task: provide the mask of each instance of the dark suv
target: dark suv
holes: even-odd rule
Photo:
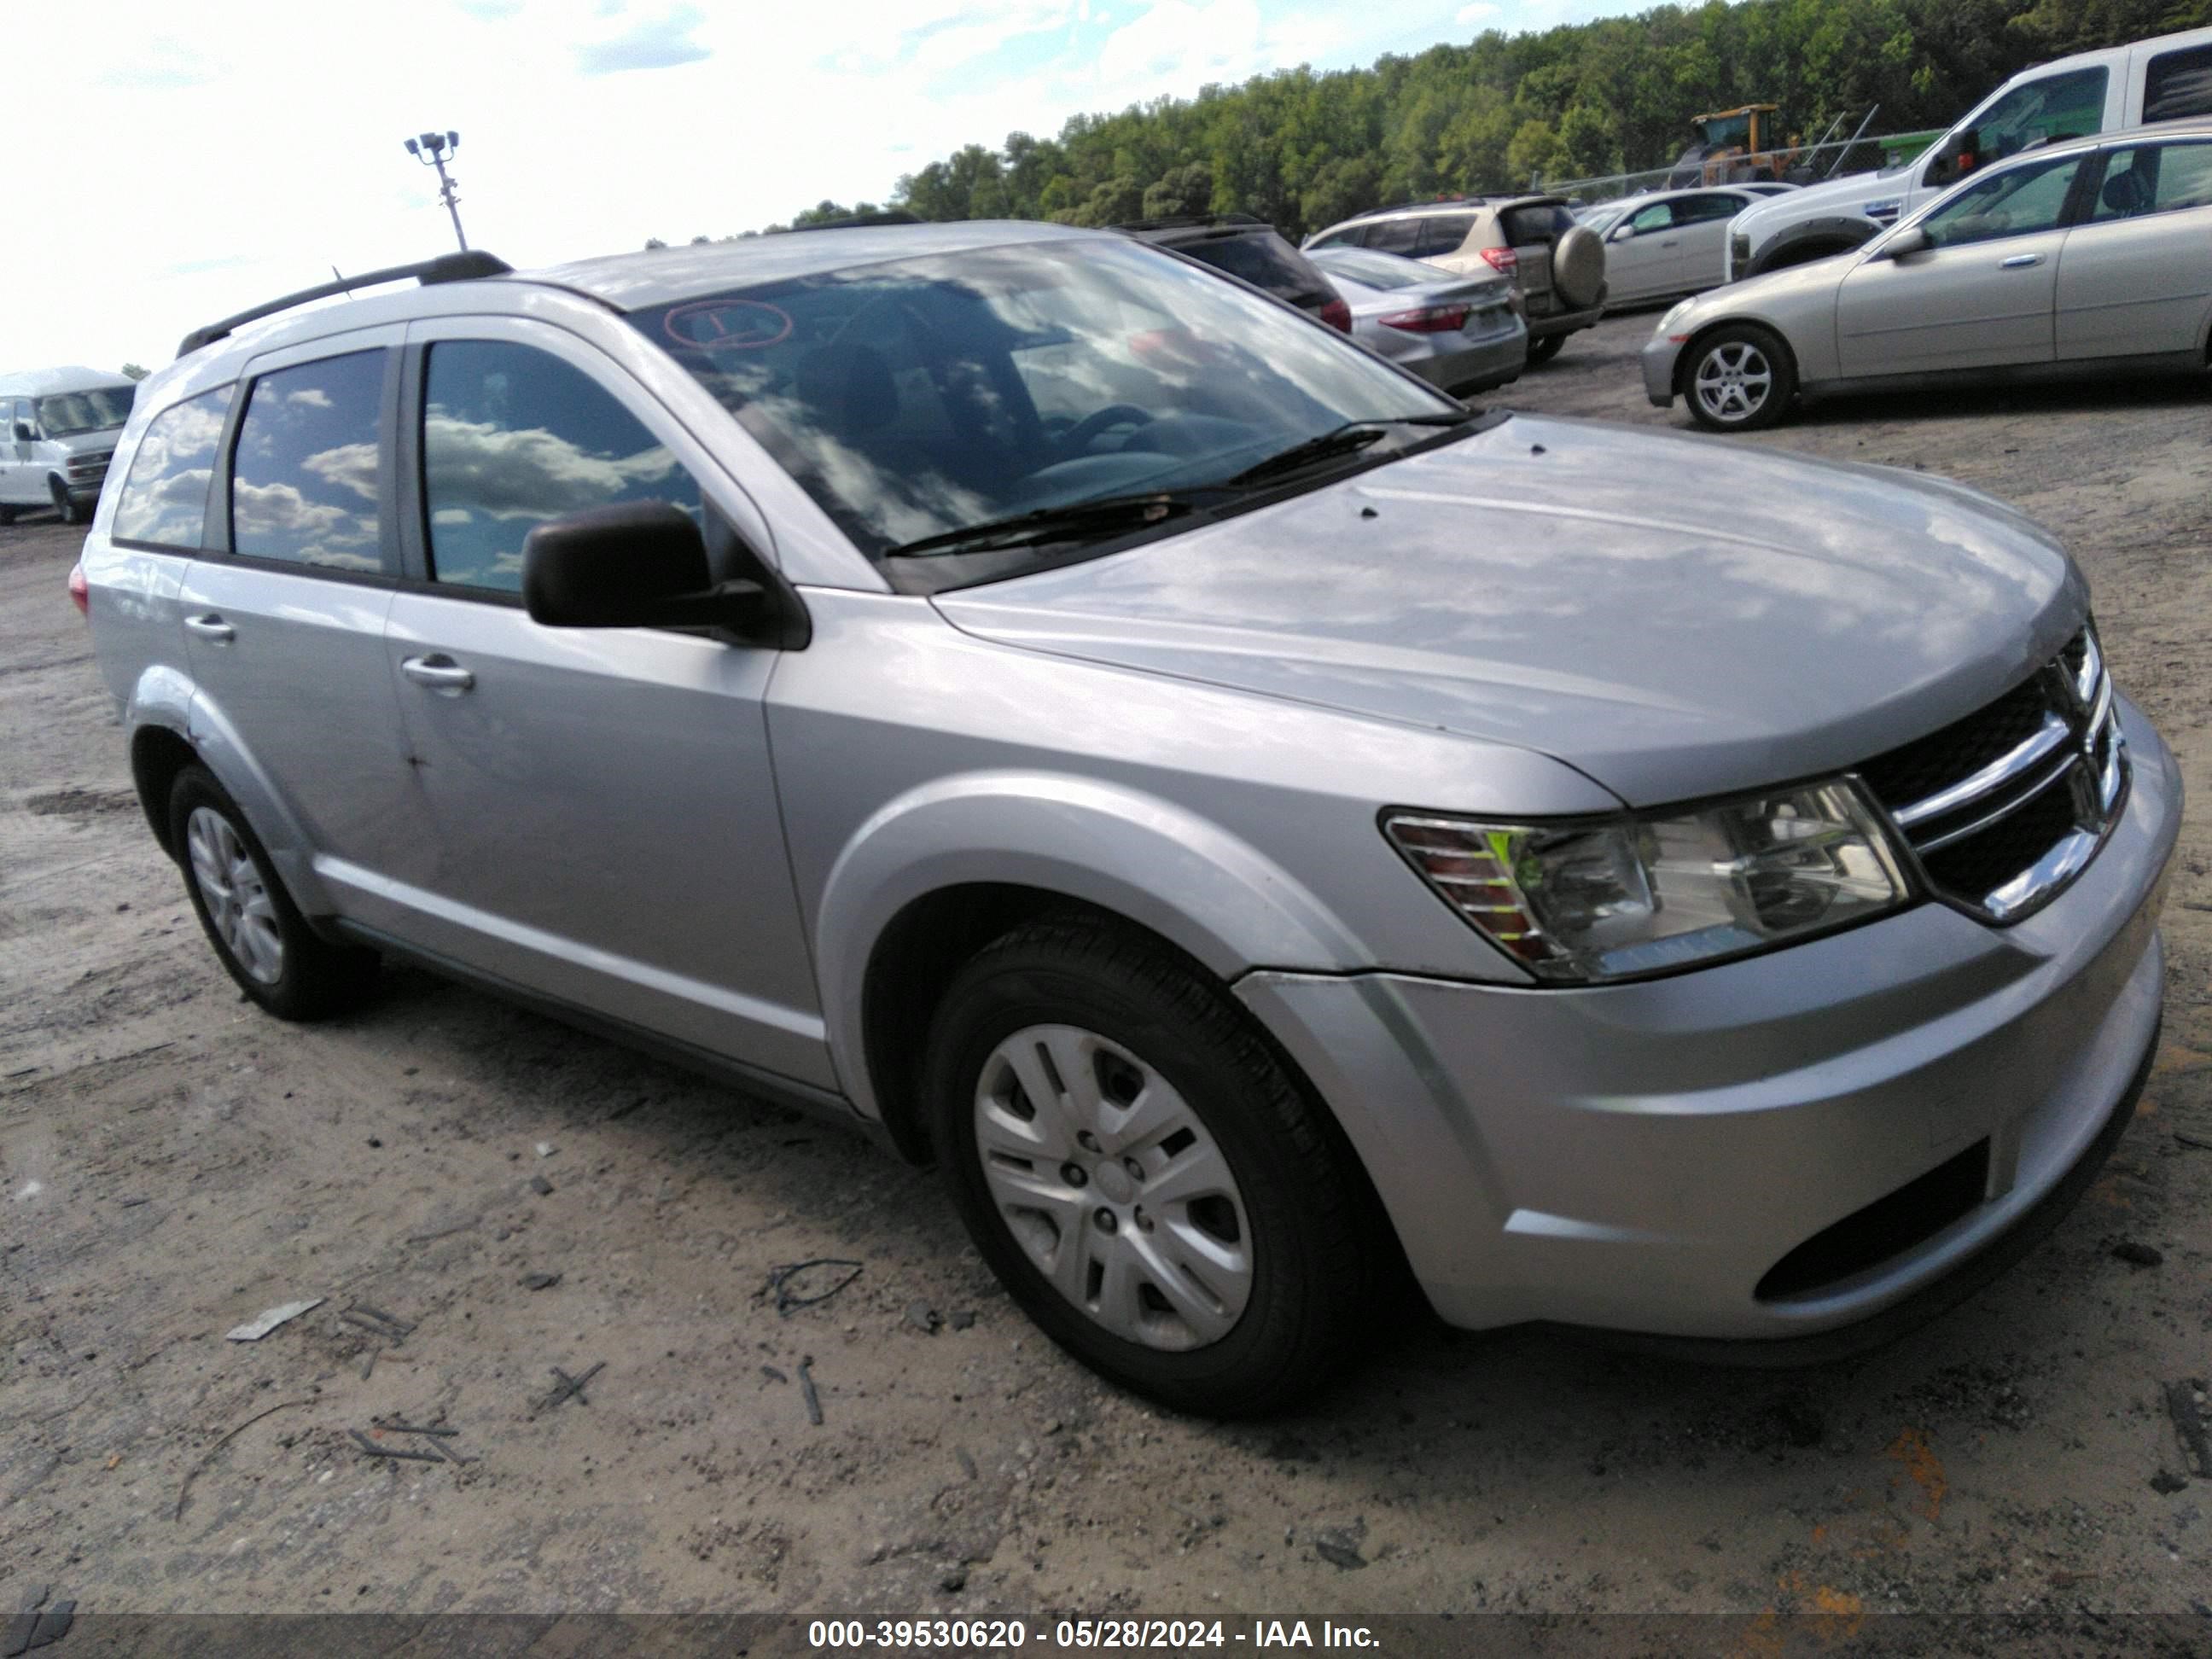
[[[1228,214],[1153,219],[1116,227],[1145,241],[1168,247],[1237,277],[1349,333],[1352,326],[1350,308],[1325,275],[1269,225],[1249,215]]]

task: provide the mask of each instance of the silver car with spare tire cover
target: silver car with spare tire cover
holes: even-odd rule
[[[349,280],[421,283],[311,310],[295,295],[198,331],[142,390],[82,560],[94,650],[119,709],[138,793],[224,969],[264,1010],[299,1019],[360,1004],[383,957],[422,963],[934,1158],[978,1249],[1042,1329],[1103,1375],[1177,1408],[1231,1415],[1279,1407],[1344,1364],[1407,1279],[1462,1327],[1557,1321],[1721,1356],[1804,1359],[1883,1336],[1955,1300],[2057,1224],[2124,1128],[2155,1043],[2164,987],[2157,916],[2182,805],[2173,759],[2106,670],[2081,573],[2050,536],[1994,500],[1937,479],[1752,452],[1735,460],[1728,521],[1667,507],[1704,452],[1682,437],[1468,410],[1308,317],[1134,240],[1056,227],[978,222],[807,232],[514,271],[478,252]]]
[[[1510,277],[1523,295],[1530,367],[1555,357],[1571,333],[1596,325],[1608,297],[1606,247],[1595,233],[1577,222],[1565,199],[1549,196],[1474,198],[1376,210],[1316,232],[1302,245],[1306,252],[1358,246],[1419,259],[1456,274],[1475,276],[1493,272]]]

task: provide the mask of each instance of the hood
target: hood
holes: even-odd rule
[[[1807,220],[1837,215],[1866,217],[1869,204],[1898,204],[1910,187],[1910,168],[1888,174],[1869,171],[1826,181],[1763,199],[1747,208],[1731,222],[1731,230],[1749,233],[1755,246],[1778,230]]]
[[[1537,750],[1576,767],[1638,807],[1759,787],[1849,767],[1976,709],[2057,653],[2087,612],[2083,582],[2060,547],[2026,518],[1964,486],[1887,469],[1812,460],[1713,440],[1571,421],[1516,417],[1481,433],[1267,507],[1082,563],[939,595],[934,602],[957,628],[1007,644],[1221,685]]]
[[[111,428],[71,434],[47,440],[58,446],[70,456],[86,453],[112,453],[124,433],[124,428]]]

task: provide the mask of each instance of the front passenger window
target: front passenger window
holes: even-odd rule
[[[2050,231],[2058,226],[2082,159],[2075,155],[2039,165],[2028,164],[1984,177],[1961,189],[1921,222],[1932,246],[1942,248]]]
[[[571,365],[540,349],[503,341],[456,341],[434,343],[428,351],[423,428],[425,501],[433,579],[441,584],[514,593],[521,588],[523,541],[532,528],[549,519],[592,507],[643,501],[665,501],[700,517],[699,489],[670,451],[607,392]]]

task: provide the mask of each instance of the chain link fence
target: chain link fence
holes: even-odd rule
[[[1801,184],[1901,165],[1917,157],[1941,134],[1940,131],[1864,137],[1754,155],[1714,155],[1701,161],[1688,157],[1670,166],[1628,173],[1579,179],[1533,180],[1534,188],[1587,204],[1595,204],[1662,189],[1775,179]]]

